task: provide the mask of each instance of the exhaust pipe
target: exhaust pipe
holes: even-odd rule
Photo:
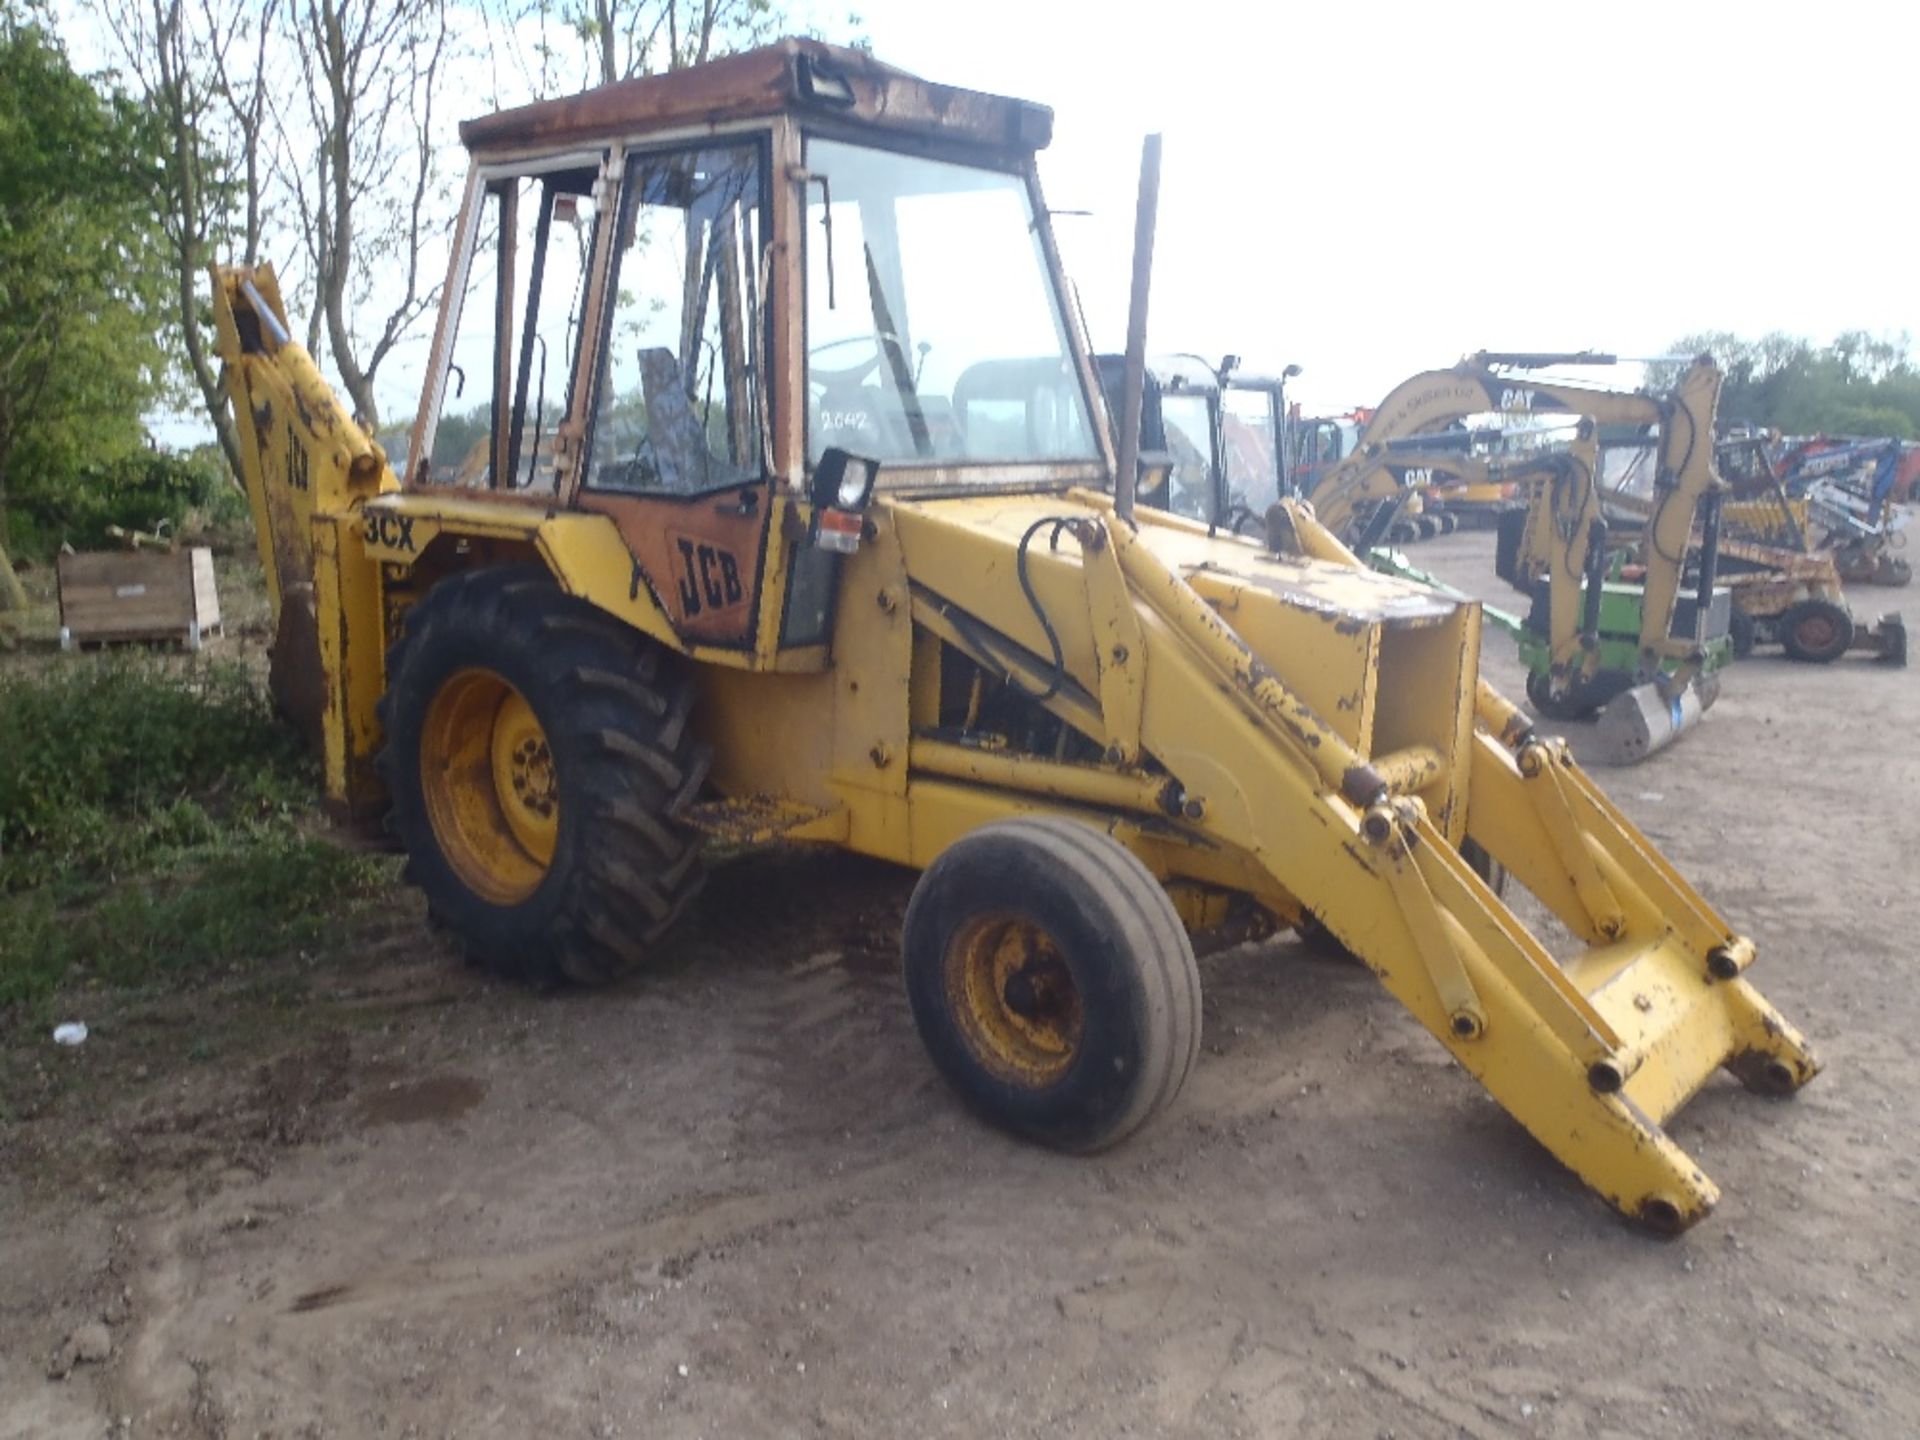
[[[1143,402],[1148,307],[1159,188],[1161,136],[1157,132],[1144,138],[1137,208],[1126,357],[1124,367],[1114,506],[1116,514],[1129,525],[1133,522],[1139,463],[1139,444]]]

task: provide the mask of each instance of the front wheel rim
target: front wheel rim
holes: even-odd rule
[[[968,1048],[995,1079],[1027,1089],[1043,1089],[1064,1079],[1081,1050],[1085,1026],[1084,1004],[1072,974],[1052,937],[1040,926],[1020,916],[999,914],[976,917],[961,926],[947,947],[943,976],[948,1003]]]
[[[420,765],[425,809],[439,849],[460,880],[480,898],[497,905],[520,904],[537,890],[551,867],[557,838],[559,815],[557,781],[550,744],[532,706],[512,684],[493,670],[475,667],[455,671],[435,694],[422,727]]]

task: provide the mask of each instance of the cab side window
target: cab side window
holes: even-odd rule
[[[741,144],[637,155],[628,161],[615,237],[606,326],[597,376],[586,485],[596,489],[644,494],[695,495],[756,479],[763,473],[761,446],[759,295],[763,225],[759,148]]]
[[[445,395],[425,479],[434,484],[552,492],[555,486],[553,441],[560,421],[572,406],[571,381],[583,324],[596,232],[593,191],[598,169],[582,167],[496,179],[487,184],[473,259],[467,271]]]

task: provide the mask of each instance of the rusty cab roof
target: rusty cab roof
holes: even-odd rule
[[[494,155],[796,111],[834,114],[883,129],[926,137],[940,136],[1026,153],[1045,148],[1051,138],[1052,110],[1042,105],[928,82],[857,50],[808,39],[786,38],[769,45],[666,74],[637,77],[562,98],[537,102],[462,122],[461,141],[479,159]]]

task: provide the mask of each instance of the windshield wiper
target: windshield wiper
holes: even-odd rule
[[[870,245],[863,245],[872,312],[880,346],[886,355],[890,372],[900,397],[916,453],[923,458],[932,458],[932,449],[929,428],[917,388],[917,378],[910,365],[904,344],[898,337]]]

